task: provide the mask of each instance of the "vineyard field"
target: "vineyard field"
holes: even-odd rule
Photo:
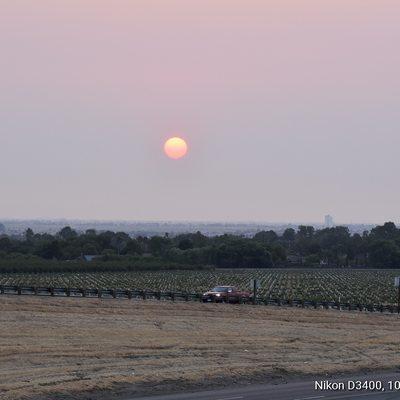
[[[14,273],[7,274],[0,272],[0,285],[41,286],[89,288],[112,288],[169,291],[178,291],[194,293],[203,292],[217,285],[235,285],[242,289],[249,289],[249,280],[255,278],[261,281],[260,295],[272,298],[324,301],[335,301],[370,304],[394,304],[397,300],[397,292],[393,285],[395,275],[400,277],[400,270],[355,270],[333,269],[316,270],[308,269],[263,269],[251,270],[182,271],[132,272],[86,273],[20,274]]]

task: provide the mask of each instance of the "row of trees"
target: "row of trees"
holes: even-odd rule
[[[341,267],[346,266],[391,268],[400,267],[400,230],[390,221],[361,235],[355,234],[351,235],[347,227],[338,227],[316,230],[311,226],[300,226],[296,229],[286,229],[283,234],[279,235],[273,231],[261,231],[251,238],[232,235],[208,237],[199,232],[192,234],[182,234],[171,238],[168,234],[164,236],[142,237],[133,238],[123,232],[98,232],[91,230],[79,234],[69,227],[65,227],[57,235],[36,234],[29,228],[23,237],[10,237],[4,234],[0,236],[0,266],[7,260],[30,257],[37,259],[68,262],[85,259],[85,255],[97,256],[95,262],[126,262],[131,259],[147,262],[151,259],[160,260],[160,268],[165,264],[175,265],[227,267],[232,268],[264,268],[295,265]]]

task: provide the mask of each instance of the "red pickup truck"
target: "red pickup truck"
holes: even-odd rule
[[[202,295],[203,302],[227,302],[238,303],[242,301],[246,301],[252,299],[252,294],[247,291],[239,291],[236,287],[232,286],[217,286]]]

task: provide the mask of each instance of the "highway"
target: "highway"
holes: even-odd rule
[[[329,382],[343,383],[347,389],[348,381],[381,381],[384,387],[384,391],[360,391],[354,390],[350,392],[347,390],[315,390],[315,380],[308,380],[291,382],[284,384],[260,384],[234,388],[213,390],[198,392],[131,398],[135,400],[365,400],[389,400],[400,399],[400,390],[390,390],[388,382],[400,381],[400,373],[391,373],[389,374],[373,374],[329,380]]]

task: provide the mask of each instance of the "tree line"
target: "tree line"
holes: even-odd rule
[[[224,235],[209,237],[199,232],[173,236],[131,237],[125,232],[97,232],[91,229],[83,233],[79,233],[70,227],[65,227],[55,235],[35,233],[29,228],[21,238],[0,234],[0,271],[17,271],[25,269],[34,264],[37,271],[60,270],[72,270],[145,269],[218,267],[223,268],[266,268],[296,266],[319,267],[359,267],[392,268],[400,267],[400,231],[393,222],[388,222],[362,234],[351,234],[346,226],[321,229],[302,225],[296,229],[288,228],[280,235],[271,230],[259,232],[250,238],[236,235]]]

